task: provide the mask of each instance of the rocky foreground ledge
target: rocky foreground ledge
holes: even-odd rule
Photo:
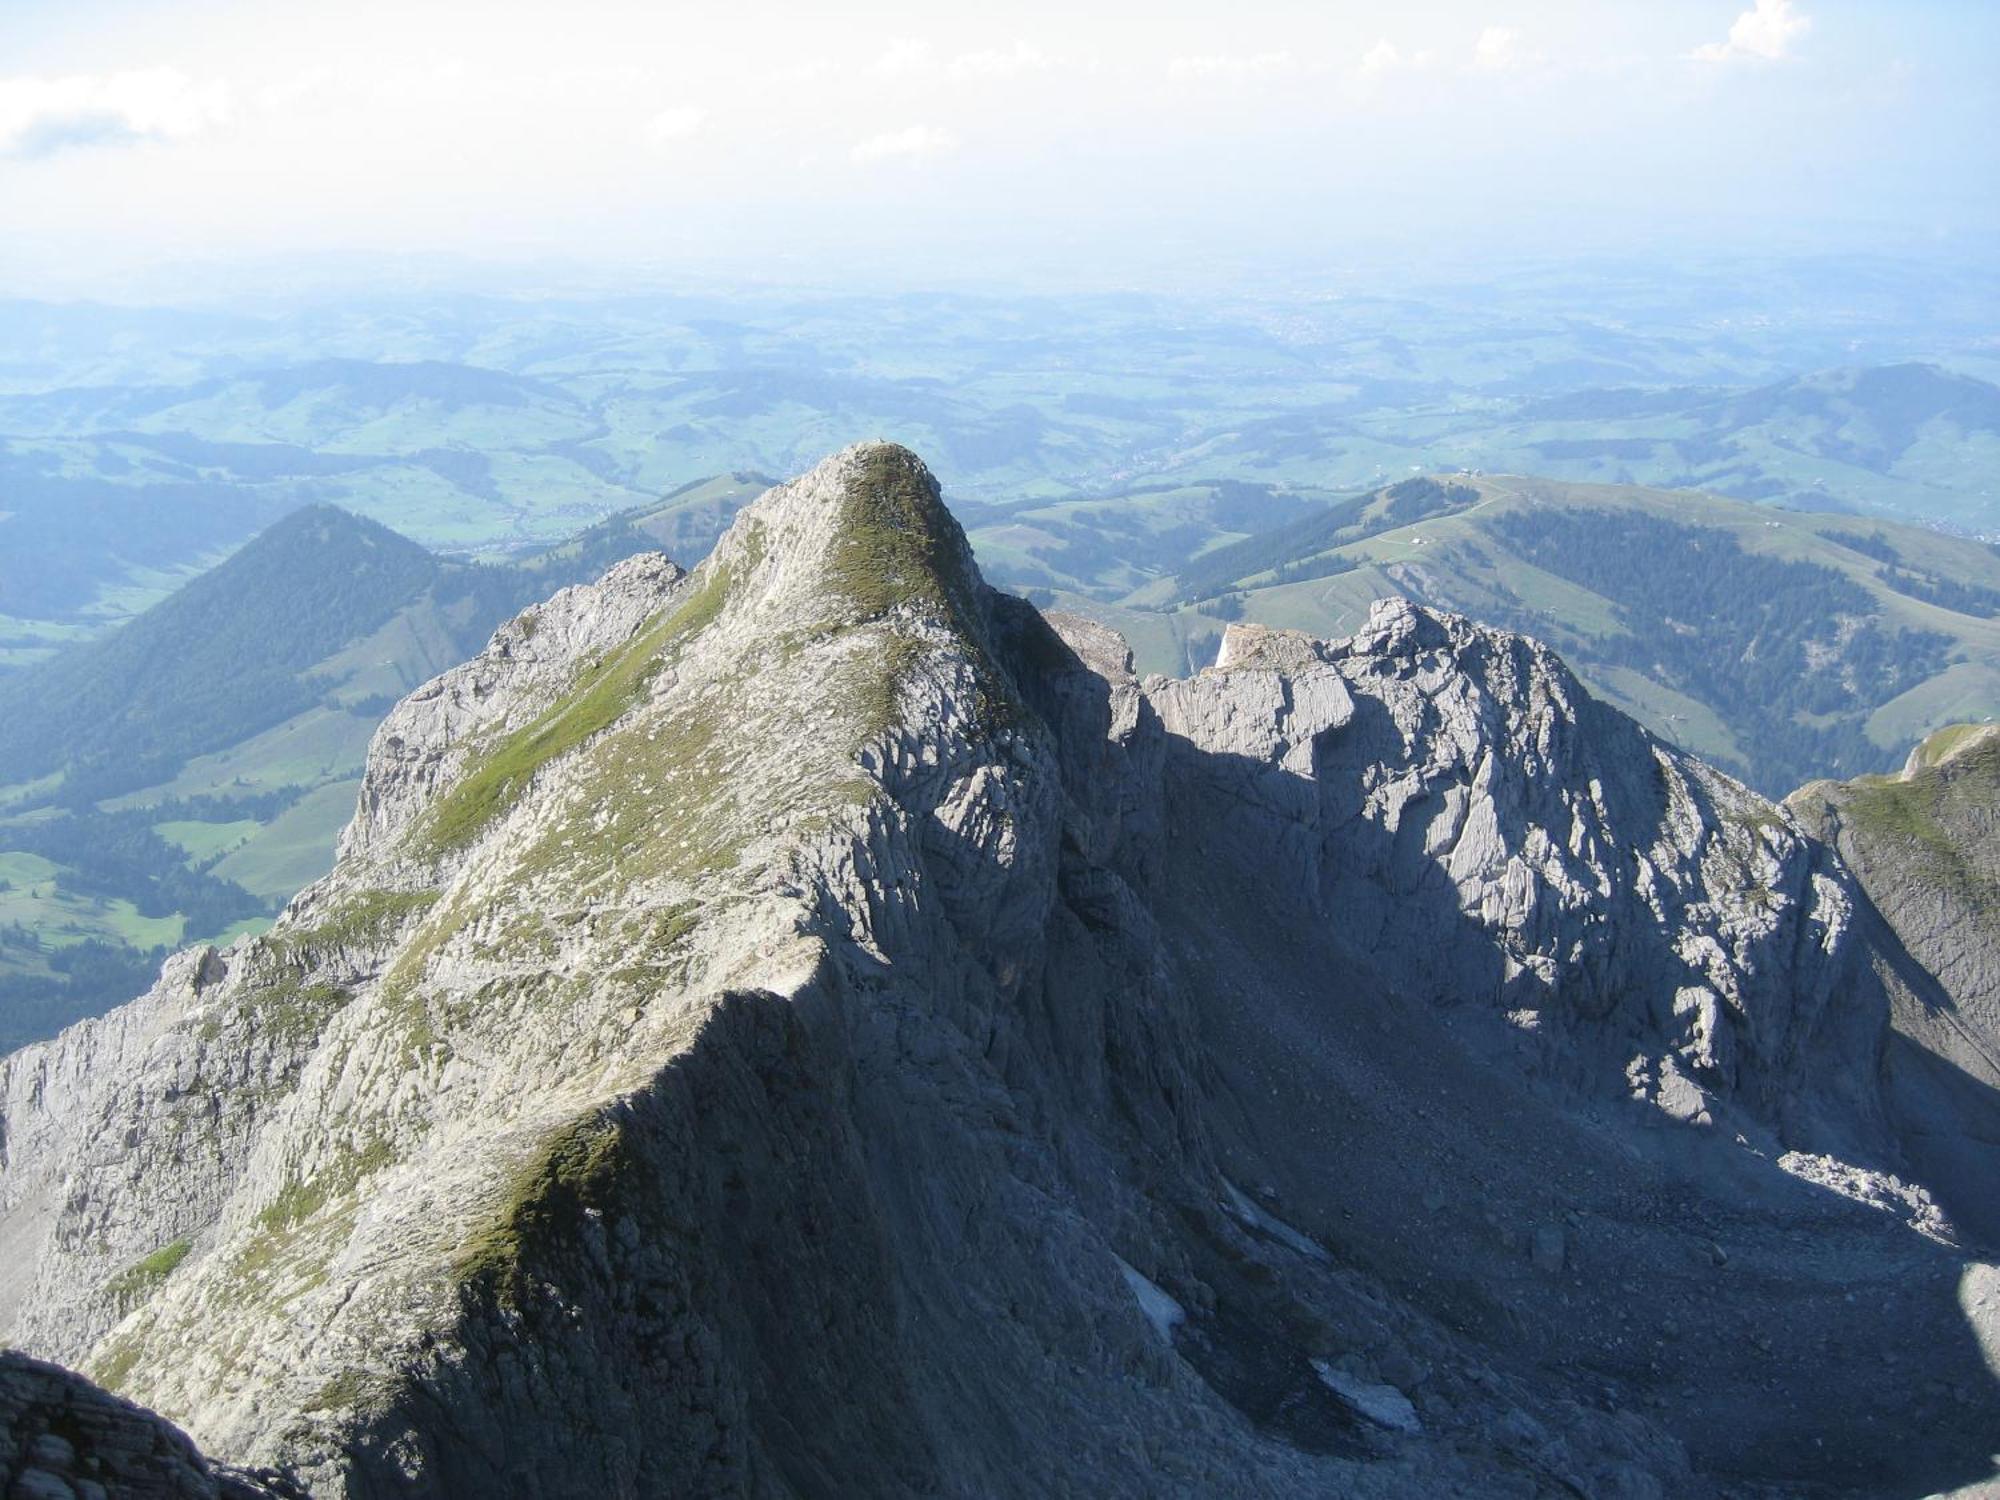
[[[256,1475],[215,1468],[204,1459],[185,1435],[155,1415],[95,1387],[70,1371],[8,1351],[0,1351],[0,1490],[11,1500],[106,1500],[127,1496],[159,1497],[163,1500],[294,1500],[304,1495],[275,1474]]]
[[[1217,666],[1188,680],[1137,679],[1115,634],[990,591],[916,456],[878,443],[849,449],[751,505],[697,570],[641,557],[510,621],[480,656],[411,694],[381,726],[337,868],[261,938],[175,957],[148,996],[0,1063],[0,1336],[171,1417],[214,1456],[321,1495],[1511,1495],[1915,1494],[1981,1479],[1999,1422],[1984,1246],[2000,1114],[1976,1086],[1923,1100],[1897,1081],[1944,996],[1831,847],[1799,821],[1600,704],[1538,643],[1394,601],[1345,642],[1232,628]]]

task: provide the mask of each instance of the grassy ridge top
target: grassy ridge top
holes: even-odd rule
[[[1823,820],[1831,811],[1870,869],[1896,869],[1929,883],[1986,920],[2000,918],[2000,869],[1995,869],[1993,837],[2000,800],[2000,729],[1991,724],[1949,726],[1925,738],[1900,774],[1863,776],[1846,782],[1822,781],[1801,789],[1792,800],[1811,818]]]

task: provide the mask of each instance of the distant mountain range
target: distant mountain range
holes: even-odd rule
[[[824,444],[854,433],[888,433],[938,453],[945,482],[1010,583],[1113,596],[1248,527],[1175,514],[1160,496],[1250,486],[1308,503],[1419,473],[1459,467],[1707,491],[1822,510],[1844,510],[1986,534],[1999,528],[1991,477],[2000,458],[2000,388],[1966,370],[1915,362],[1839,367],[1769,380],[1770,362],[1719,338],[1691,343],[1685,360],[1607,358],[1603,333],[1517,331],[1460,356],[1376,339],[1276,340],[1268,330],[1179,328],[1179,350],[1097,308],[1115,369],[1085,368],[1083,347],[1048,330],[1008,340],[992,329],[953,335],[888,374],[881,349],[805,352],[704,323],[686,349],[555,345],[518,326],[445,357],[339,357],[256,364],[215,354],[197,377],[0,392],[0,671],[126,618],[291,508],[333,502],[455,556],[548,548],[597,519],[722,471],[786,472]],[[710,363],[680,368],[690,349]]]

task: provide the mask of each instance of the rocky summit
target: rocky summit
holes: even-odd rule
[[[1987,1478],[1999,1422],[1993,1051],[1991,927],[1898,886],[1819,809],[1774,806],[1597,702],[1535,641],[1394,601],[1344,641],[1232,626],[1216,665],[1188,679],[1137,678],[1115,633],[989,590],[924,465],[899,447],[852,447],[750,505],[693,574],[648,555],[529,609],[382,724],[338,865],[261,937],[178,955],[138,1001],[0,1061],[0,1336],[29,1356],[0,1367],[8,1492],[386,1496],[1915,1496]],[[1991,800],[1921,847],[1978,840],[1991,872]],[[122,1478],[143,1456],[170,1479]]]

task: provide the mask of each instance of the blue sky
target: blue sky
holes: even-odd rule
[[[1071,276],[1084,285],[1171,281],[1205,266],[1280,267],[1618,253],[1881,251],[1979,257],[2000,226],[2000,6],[1961,0],[1546,0],[1542,3],[1021,5],[691,5],[358,0],[338,6],[199,0],[11,4],[0,13],[0,291],[89,292],[168,264],[366,252],[790,279],[894,278],[919,282]]]

